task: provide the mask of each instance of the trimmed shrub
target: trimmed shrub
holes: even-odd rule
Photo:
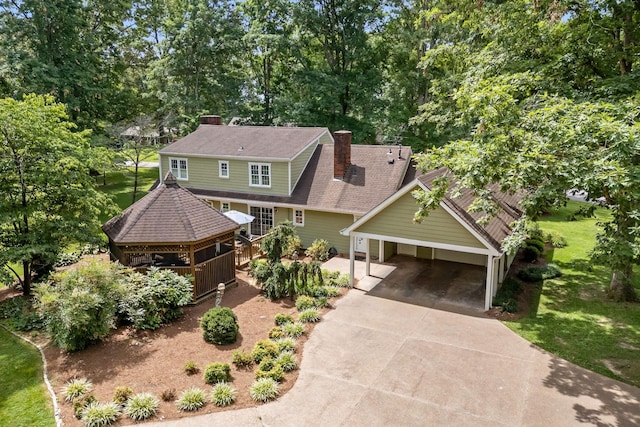
[[[82,413],[87,406],[98,401],[95,396],[91,394],[86,394],[74,399],[72,403],[72,408],[74,415],[76,419],[82,419]]]
[[[320,315],[317,309],[313,308],[312,308],[304,310],[300,313],[298,317],[298,321],[304,323],[314,323],[320,321]]]
[[[190,360],[186,362],[184,366],[184,370],[187,375],[192,375],[196,374],[199,370],[199,368],[195,361],[191,360]]]
[[[270,378],[262,378],[255,381],[250,387],[250,395],[254,401],[259,402],[267,402],[274,399],[278,396],[279,392],[279,386],[277,382]]]
[[[232,386],[225,382],[221,382],[214,385],[212,391],[211,396],[211,400],[213,404],[219,407],[222,407],[230,405],[235,401],[237,394],[236,390]]]
[[[284,330],[279,326],[277,326],[270,329],[268,335],[270,339],[276,339],[281,338],[285,336]]]
[[[100,427],[112,424],[112,423],[116,422],[120,414],[120,410],[118,405],[112,402],[103,403],[93,402],[86,406],[82,412],[81,421],[88,427]]]
[[[314,298],[305,295],[301,295],[296,299],[296,303],[295,304],[298,311],[302,311],[311,308],[315,307],[315,302]]]
[[[161,396],[162,401],[166,402],[173,401],[176,397],[176,390],[172,388],[170,389],[166,389],[162,391]]]
[[[297,338],[304,334],[305,332],[305,328],[303,324],[299,322],[295,322],[293,323],[288,323],[283,325],[282,327],[285,332],[288,336],[293,338]]]
[[[275,341],[278,347],[278,349],[280,353],[285,352],[294,352],[296,348],[296,344],[294,339],[290,337],[284,337],[286,338],[282,338]]]
[[[292,315],[284,313],[277,313],[275,316],[274,320],[276,325],[281,326],[287,323],[293,323],[294,319]]]
[[[319,296],[314,299],[314,307],[319,309],[327,307],[330,305],[327,297],[325,296]]]
[[[339,289],[335,286],[325,286],[324,289],[325,287],[326,296],[330,298],[339,296],[341,293]]]
[[[119,405],[125,405],[133,393],[133,390],[129,387],[124,386],[120,386],[115,389],[114,394],[112,400],[115,403]]]
[[[215,362],[206,366],[204,373],[204,379],[207,384],[215,384],[221,382],[226,382],[230,381],[230,366],[226,363]]]
[[[200,324],[203,331],[203,337],[206,342],[222,345],[226,345],[235,343],[239,329],[237,318],[231,309],[227,307],[216,307],[207,311],[202,318]]]
[[[350,274],[343,274],[338,277],[335,286],[347,288],[351,288],[350,278]]]
[[[519,311],[518,297],[522,289],[522,284],[517,280],[510,278],[504,280],[502,286],[498,290],[493,300],[493,306],[501,306],[505,311],[513,313]]]
[[[278,346],[274,341],[269,339],[265,339],[257,342],[254,346],[252,353],[253,358],[255,362],[259,363],[265,358],[275,358],[279,353]]]
[[[62,393],[65,397],[65,401],[70,402],[77,398],[81,397],[91,391],[93,387],[93,385],[91,381],[85,378],[74,378],[66,383],[62,389]]]
[[[533,262],[537,260],[540,256],[541,254],[537,247],[533,246],[525,246],[522,251],[523,257],[525,261],[529,262]]]
[[[251,366],[254,362],[252,353],[237,350],[233,352],[232,358],[232,362],[236,367],[241,368],[245,368]]]
[[[124,412],[131,420],[138,421],[145,420],[152,417],[157,413],[159,405],[159,399],[150,393],[141,393],[135,395],[130,398],[125,407]]]
[[[314,260],[321,261],[326,261],[329,256],[329,244],[327,240],[323,239],[317,239],[312,242],[312,244],[305,252],[306,256],[310,257]]]
[[[284,378],[284,370],[280,365],[276,363],[274,359],[268,358],[263,359],[255,373],[255,379],[270,378],[277,382],[281,382]]]
[[[181,411],[196,411],[203,407],[206,403],[205,393],[202,389],[195,387],[182,392],[179,397],[176,403],[177,408]]]
[[[557,265],[550,263],[543,267],[533,267],[522,270],[517,273],[518,278],[527,282],[537,282],[558,277],[562,275],[561,271]]]
[[[340,275],[340,271],[338,270],[331,271],[323,268],[321,272],[326,281],[331,282],[336,280]]]
[[[289,372],[297,369],[298,365],[296,356],[292,352],[286,351],[281,353],[276,360],[276,363],[281,366],[284,372]]]
[[[541,240],[537,238],[532,238],[524,240],[525,246],[533,246],[537,248],[541,254],[543,253],[545,248],[544,246],[544,242]]]
[[[45,320],[47,332],[51,335],[53,343],[66,351],[74,351],[83,349],[107,336],[111,329],[115,327],[115,318],[118,298],[124,279],[121,269],[114,264],[106,262],[92,262],[74,269],[54,274],[54,283],[41,283],[35,287],[35,304]]]
[[[193,294],[193,285],[188,277],[180,275],[170,269],[160,269],[152,266],[145,275],[134,273],[130,275],[127,285],[123,290],[118,306],[118,312],[123,319],[132,323],[136,329],[146,329],[153,330],[179,317],[183,312],[183,307],[191,302]]]
[[[292,258],[293,253],[297,251],[301,248],[302,242],[301,238],[297,235],[291,235],[286,240],[285,246],[283,250],[283,255],[289,258]]]

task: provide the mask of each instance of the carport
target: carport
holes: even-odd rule
[[[421,223],[414,222],[414,215],[418,208],[417,202],[411,193],[416,190],[430,191],[434,180],[448,173],[447,169],[439,169],[420,176],[356,221],[349,227],[342,230],[341,234],[350,237],[350,273],[353,286],[356,251],[365,256],[366,276],[370,276],[371,248],[377,248],[380,263],[392,255],[406,255],[416,258],[454,262],[482,266],[485,270],[484,309],[489,310],[493,298],[514,258],[501,251],[501,242],[511,233],[510,224],[522,215],[518,205],[519,197],[494,190],[494,200],[502,210],[485,225],[480,225],[477,221],[482,214],[467,212],[475,197],[470,190],[461,189],[459,197],[454,198],[447,194],[437,208],[431,211]]]

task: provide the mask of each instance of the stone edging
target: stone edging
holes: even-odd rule
[[[54,412],[56,423],[56,427],[61,427],[63,424],[62,419],[60,416],[60,409],[58,406],[56,395],[50,382],[48,378],[48,374],[47,363],[44,353],[41,347],[33,342],[27,338],[20,335],[12,331],[5,326],[1,324],[0,325],[2,328],[16,337],[24,341],[37,348],[40,354],[43,365],[43,377],[49,393],[52,400]]]

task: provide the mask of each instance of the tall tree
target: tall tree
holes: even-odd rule
[[[55,103],[52,97],[30,95],[19,101],[10,98],[0,99],[0,215],[0,265],[4,267],[11,263],[21,263],[24,271],[24,279],[17,277],[21,282],[24,294],[29,295],[31,288],[31,276],[35,268],[53,263],[59,253],[72,243],[85,242],[100,235],[99,213],[109,209],[110,203],[105,195],[96,191],[90,172],[94,162],[87,139],[88,132],[75,132],[75,125],[69,121],[63,104]]]
[[[500,183],[503,190],[529,192],[523,204],[530,216],[550,206],[564,203],[566,189],[575,188],[587,190],[592,197],[604,196],[612,211],[612,220],[603,226],[593,258],[612,268],[610,293],[617,300],[637,300],[631,279],[633,265],[640,262],[640,243],[636,231],[640,225],[640,150],[640,94],[634,62],[640,51],[634,35],[629,35],[628,19],[637,20],[640,16],[636,2],[572,2],[566,6],[556,1],[515,1],[506,3],[444,4],[436,2],[424,13],[430,24],[441,29],[441,44],[425,54],[423,65],[439,74],[431,83],[428,100],[422,107],[423,113],[415,120],[431,122],[450,140],[450,144],[419,157],[419,164],[424,168],[447,166],[463,185],[476,190],[478,197],[472,208],[494,214],[498,208],[486,186],[494,181]],[[420,196],[424,208],[429,208],[437,198]],[[443,180],[434,195],[441,195],[451,182]],[[507,249],[514,249],[522,236],[515,235]],[[625,55],[609,47],[623,43]],[[451,53],[465,50],[463,59]],[[628,13],[620,15],[618,9]]]

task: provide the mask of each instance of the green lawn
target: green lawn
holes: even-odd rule
[[[111,172],[107,174],[107,185],[102,185],[102,176],[96,178],[98,183],[98,190],[113,196],[115,201],[120,209],[124,209],[132,204],[132,197],[134,177],[132,169],[123,169],[117,171]],[[148,193],[148,190],[159,177],[159,173],[157,168],[140,168],[138,174],[138,191],[136,199],[138,200]],[[100,217],[101,221],[104,222],[111,218],[105,217]]]
[[[596,212],[596,218],[579,218],[575,221],[566,221],[567,216],[578,209],[582,204],[571,201],[567,207],[537,221],[544,232],[557,231],[566,238],[568,245],[564,248],[557,248],[547,254],[547,259],[561,267],[563,274],[560,278],[545,281],[537,308],[530,317],[512,322],[507,322],[507,326],[531,342],[546,350],[578,365],[610,377],[635,385],[640,387],[640,304],[615,303],[607,299],[606,292],[610,278],[610,272],[606,267],[592,265],[589,260],[589,251],[594,247],[598,221],[609,217],[607,209],[599,208]],[[640,289],[636,281],[636,288],[640,294]]]
[[[0,426],[55,426],[55,421],[51,401],[42,380],[42,364],[38,350],[8,333],[0,327]]]

